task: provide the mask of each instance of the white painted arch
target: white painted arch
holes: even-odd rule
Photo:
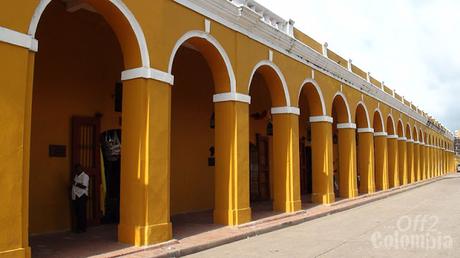
[[[393,129],[393,134],[397,135],[397,127],[396,127],[394,118],[392,114],[390,112],[388,116],[387,117],[387,121],[389,117],[390,119],[391,117],[391,123],[392,123],[391,125]],[[387,132],[388,130],[388,124],[387,126]]]
[[[281,81],[285,97],[286,105],[287,106],[291,106],[289,90],[288,89],[287,83],[283,74],[278,66],[272,62],[268,60],[263,60],[256,64],[251,73],[251,74],[248,85],[248,92],[250,92],[250,88],[253,77],[255,73],[260,67],[264,66],[268,66],[272,68],[276,73],[280,80]]]
[[[303,87],[307,84],[309,83],[313,85],[316,90],[316,91],[320,98],[322,111],[322,115],[325,116],[326,114],[326,108],[324,98],[321,89],[319,85],[315,80],[311,78],[306,78],[302,83],[299,89],[298,96],[298,103],[300,100],[300,96],[302,92]]]
[[[338,96],[342,97],[346,107],[347,111],[348,119],[348,123],[352,123],[351,118],[351,114],[349,104],[347,99],[344,93],[340,91],[339,91],[334,95],[333,99],[332,104],[333,105],[335,98]],[[331,109],[332,111],[332,108]]]
[[[123,15],[126,18],[132,29],[138,42],[141,59],[142,66],[145,68],[150,68],[150,58],[146,40],[144,33],[139,23],[134,15],[124,3],[122,0],[109,0]],[[52,0],[40,0],[40,1],[35,10],[30,23],[29,27],[28,34],[34,38],[38,27],[39,22],[43,13]]]
[[[402,128],[403,137],[406,137],[406,135],[404,123],[400,117],[398,121],[398,127],[399,125],[400,123]],[[398,132],[398,128],[397,126],[396,129],[396,134],[398,133],[397,130]]]
[[[354,110],[358,110],[357,109],[360,105],[364,108],[365,112],[366,119],[367,123],[367,128],[371,128],[369,117],[369,115],[367,107],[363,101],[359,101],[356,106],[356,109]],[[356,114],[354,115],[356,116]],[[356,117],[355,118],[356,121]]]
[[[409,141],[410,138],[410,140],[414,140],[412,133],[412,127],[409,122],[408,122],[405,127],[407,128],[408,125],[409,127],[409,133],[410,134],[406,135],[406,139],[407,137]]]
[[[173,49],[170,56],[168,69],[168,73],[172,75],[172,71],[174,59],[179,48],[188,40],[192,38],[199,38],[204,39],[214,46],[220,54],[226,66],[229,78],[230,85],[230,89],[232,93],[236,93],[236,80],[232,65],[228,56],[225,50],[221,44],[213,36],[208,33],[202,31],[196,30],[186,32],[186,33],[177,40]]]
[[[374,114],[377,113],[375,112],[379,113],[380,120],[382,127],[382,132],[386,132],[385,128],[385,124],[383,120],[383,116],[381,110],[377,107],[374,111],[373,115]]]

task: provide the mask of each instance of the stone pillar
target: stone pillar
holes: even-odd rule
[[[339,160],[339,185],[340,196],[346,198],[353,198],[358,196],[357,183],[356,158],[356,137],[355,133],[356,129],[356,125],[352,123],[343,123],[337,124],[338,134]]]
[[[388,153],[387,146],[387,134],[384,132],[374,132],[375,154],[375,166],[376,190],[386,190],[389,188],[388,169],[388,161],[387,157]]]
[[[359,147],[358,150],[358,157],[357,161],[360,173],[360,179],[359,192],[364,193],[371,193],[375,192],[374,164],[374,145],[373,136],[374,130],[371,128],[360,128],[357,130],[358,134]]]
[[[214,210],[214,223],[228,225],[236,225],[249,222],[251,219],[249,184],[249,96],[242,95],[247,102],[230,98],[225,101],[218,101],[220,93],[214,96],[215,108],[215,187]]]
[[[388,135],[387,139],[388,155],[388,168],[389,182],[389,186],[390,188],[397,187],[400,185],[398,173],[398,144],[397,140],[398,136],[396,135]]]
[[[273,123],[273,169],[274,167],[273,176],[273,206],[274,210],[284,212],[293,212],[301,209],[299,154],[298,113],[294,114],[290,113],[274,113],[275,109],[272,109]]]
[[[139,246],[152,244],[172,239],[172,227],[170,221],[170,130],[171,86],[163,82],[149,79],[138,78],[124,81],[123,99],[122,150],[120,190],[120,222],[118,228],[118,235],[119,241]]]
[[[399,177],[400,185],[404,185],[408,184],[407,177],[407,165],[406,142],[406,138],[404,137],[399,137],[398,140],[398,163]]]
[[[333,178],[332,133],[332,118],[327,116],[314,116],[309,119],[311,123],[312,137],[312,188],[313,186],[312,200],[314,203],[327,204],[333,203],[335,200],[333,184]]]

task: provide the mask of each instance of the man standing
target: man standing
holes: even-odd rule
[[[74,204],[76,220],[76,233],[86,232],[86,205],[88,197],[89,176],[86,174],[80,164],[76,164],[74,170],[74,175],[72,189],[72,199]]]

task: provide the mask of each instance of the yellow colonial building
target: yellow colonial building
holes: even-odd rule
[[[455,170],[452,133],[418,107],[354,64],[298,30],[292,20],[287,22],[254,0],[22,0],[0,2],[0,257],[27,257],[34,251],[29,248],[29,236],[70,230],[72,226],[70,192],[72,166],[81,163],[90,176],[90,190],[87,215],[91,225],[103,224],[105,219],[118,222],[118,241],[135,245],[149,245],[173,238],[171,216],[209,210],[213,212],[214,223],[228,225],[247,223],[252,219],[251,207],[258,202],[271,202],[274,211],[293,212],[301,209],[302,201],[328,205],[339,198],[350,198],[441,176]]]

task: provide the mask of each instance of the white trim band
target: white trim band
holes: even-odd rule
[[[38,41],[31,36],[23,33],[19,32],[3,27],[0,26],[0,42],[4,42],[13,45],[25,48],[31,50],[29,51],[38,52]]]
[[[388,134],[385,132],[375,132],[374,135],[374,137],[386,137]]]
[[[388,135],[387,138],[390,139],[398,139],[398,135]]]
[[[309,120],[310,123],[323,122],[333,123],[333,118],[329,116],[311,116],[310,115]]]
[[[233,101],[246,103],[250,104],[251,102],[251,96],[239,93],[229,92],[225,93],[220,93],[213,95],[213,101],[214,103],[223,102]]]
[[[400,141],[407,141],[407,138],[405,137],[398,137],[397,140]]]
[[[356,124],[354,123],[338,123],[337,125],[337,129],[356,129]]]
[[[296,107],[285,106],[283,107],[275,107],[271,108],[271,114],[289,114],[300,115],[300,109]]]
[[[408,139],[407,142],[409,143],[413,143],[415,142],[411,139]]]
[[[140,78],[157,80],[163,82],[173,85],[174,83],[174,75],[170,74],[156,69],[150,68],[141,67],[137,68],[126,70],[122,72],[121,80],[123,81],[135,79]]]
[[[359,133],[374,133],[374,129],[372,128],[358,128],[357,131]]]

